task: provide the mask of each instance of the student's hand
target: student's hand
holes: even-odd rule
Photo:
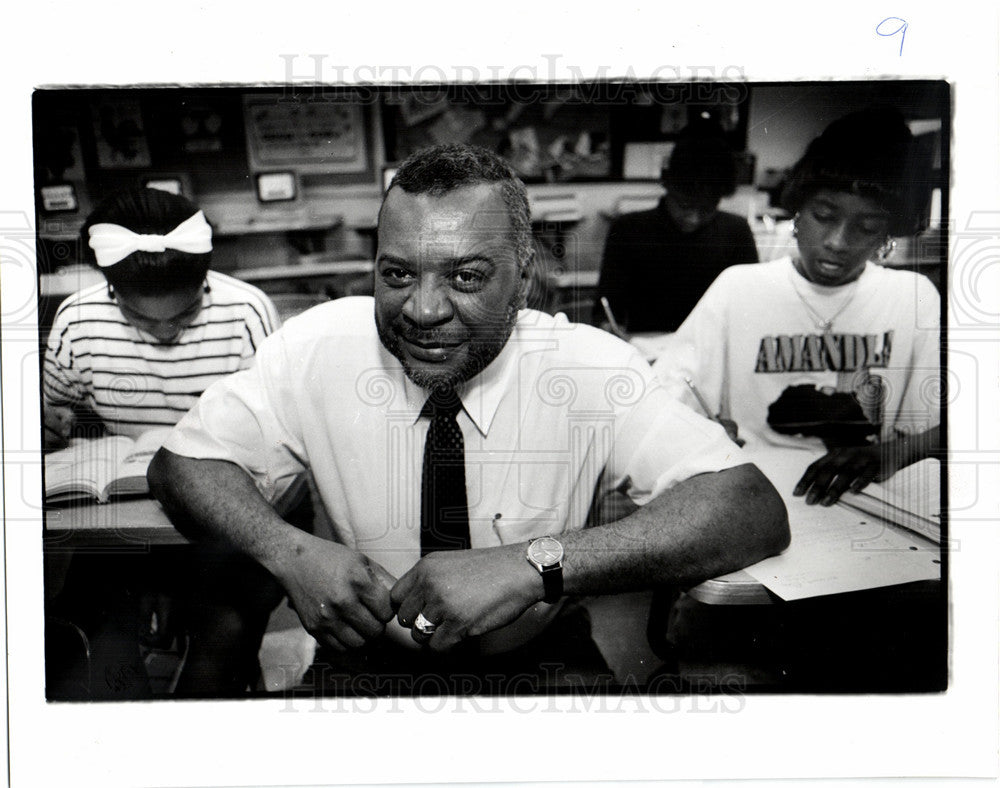
[[[521,544],[493,548],[435,552],[424,557],[396,582],[391,594],[399,623],[409,629],[420,612],[438,628],[430,637],[412,629],[413,639],[434,650],[447,650],[466,638],[479,636],[510,623],[542,598],[544,591],[540,575],[525,558],[525,546]]]
[[[280,571],[275,574],[287,591],[291,602],[307,631],[321,643],[337,650],[360,647],[366,642],[383,634],[386,624],[393,616],[389,590],[395,580],[385,569],[358,552],[340,544],[303,534],[306,543],[290,558],[283,562]]]
[[[797,496],[806,495],[806,503],[811,505],[819,503],[825,506],[833,505],[845,491],[858,492],[873,481],[888,478],[896,469],[884,467],[884,457],[892,456],[892,452],[886,452],[883,445],[848,447],[831,451],[810,465],[792,492]]]
[[[62,448],[67,445],[72,430],[74,419],[73,411],[70,407],[47,404],[43,404],[44,430],[44,450],[52,450]]]
[[[724,428],[729,438],[740,447],[745,446],[745,440],[739,437],[738,432],[738,424],[732,420],[723,418],[717,414],[716,419]]]

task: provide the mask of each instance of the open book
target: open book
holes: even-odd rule
[[[894,524],[925,537],[937,544],[941,543],[940,462],[935,459],[926,459],[902,469],[881,484],[872,483],[859,493],[845,493],[839,500],[839,504]]]
[[[113,436],[96,439],[76,439],[66,448],[46,455],[44,461],[46,502],[52,502],[91,497],[102,503],[115,496],[145,494],[149,491],[145,473],[150,462],[170,431],[170,427],[147,431],[135,439],[122,436]]]

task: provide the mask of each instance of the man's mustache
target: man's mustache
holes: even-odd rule
[[[398,337],[407,341],[420,344],[435,345],[455,345],[463,343],[471,339],[481,339],[495,337],[498,327],[505,324],[499,320],[492,324],[483,324],[459,333],[445,330],[422,330],[396,324],[392,326],[393,333]]]
[[[419,344],[429,344],[452,345],[459,344],[467,340],[471,334],[467,333],[460,335],[448,332],[436,331],[415,331],[406,327],[394,326],[393,330],[396,335],[405,340]]]

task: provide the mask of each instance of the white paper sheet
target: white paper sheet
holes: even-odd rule
[[[792,497],[792,490],[806,468],[817,456],[793,450],[757,450],[750,453],[751,458],[771,480],[786,503],[791,531],[791,544],[785,552],[746,568],[747,573],[785,600],[847,592],[941,577],[940,550],[928,542],[866,515],[837,506],[828,507],[806,505],[803,498]]]

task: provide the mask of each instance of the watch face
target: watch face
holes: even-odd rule
[[[537,539],[530,543],[528,550],[528,555],[532,561],[543,567],[553,566],[557,564],[562,560],[564,551],[561,543],[554,538],[546,536]]]

